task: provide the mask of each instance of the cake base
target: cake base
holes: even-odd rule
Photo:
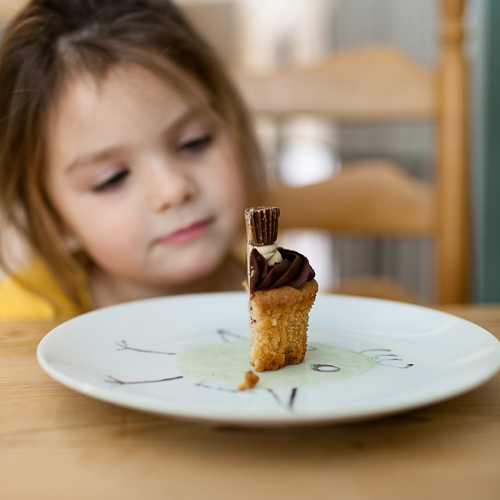
[[[298,364],[304,359],[307,347],[307,332],[309,316],[309,312],[314,302],[318,289],[317,283],[314,279],[305,283],[298,289],[287,286],[269,290],[254,292],[249,301],[250,325],[250,338],[251,342],[250,353],[251,364],[255,367],[255,371],[276,370],[288,365]]]

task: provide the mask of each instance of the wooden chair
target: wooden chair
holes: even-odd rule
[[[427,69],[396,49],[386,46],[371,46],[338,52],[314,65],[290,67],[265,75],[236,74],[237,81],[252,111],[256,114],[280,120],[296,115],[318,116],[340,123],[432,120],[436,125],[436,142],[435,181],[432,185],[415,178],[398,165],[381,159],[356,162],[324,182],[300,187],[276,185],[263,195],[261,204],[279,205],[282,209],[281,228],[320,228],[339,235],[365,235],[377,238],[396,237],[415,237],[432,238],[435,242],[435,294],[437,303],[459,303],[469,301],[469,226],[467,136],[467,71],[462,45],[464,34],[463,16],[464,0],[440,0],[442,15],[440,57],[436,68]],[[344,289],[356,294],[380,296],[402,300],[412,300],[399,288],[388,288],[386,279],[377,285],[373,281],[361,283],[368,286],[367,291],[357,287]]]

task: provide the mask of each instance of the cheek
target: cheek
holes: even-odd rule
[[[236,165],[234,161],[225,160],[220,163],[215,173],[213,173],[209,181],[211,186],[211,194],[213,201],[217,204],[220,209],[224,211],[227,216],[233,216],[238,218],[242,218],[243,211],[246,207],[247,199],[247,194],[243,176],[240,170]]]
[[[130,248],[136,242],[141,241],[140,224],[134,221],[134,214],[127,213],[125,210],[114,210],[107,206],[102,207],[97,203],[92,204],[83,204],[78,211],[71,216],[67,222],[71,232],[78,238],[86,250],[92,254],[112,255],[122,253],[124,248]]]
[[[135,269],[143,265],[144,251],[142,247],[144,240],[137,228],[140,226],[134,225],[132,220],[125,221],[118,219],[102,218],[94,223],[91,228],[81,232],[80,240],[87,253],[96,264],[109,272],[120,274],[126,271]]]

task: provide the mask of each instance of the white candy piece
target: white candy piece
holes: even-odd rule
[[[276,264],[282,262],[283,258],[277,248],[278,248],[276,243],[262,246],[255,246],[259,253],[265,257],[270,267]]]
[[[248,283],[250,283],[250,261],[249,256],[251,252],[254,248],[262,255],[266,258],[269,266],[282,262],[283,258],[279,251],[276,243],[272,243],[274,244],[259,246],[247,245],[247,267]]]

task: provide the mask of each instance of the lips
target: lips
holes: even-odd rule
[[[213,218],[207,218],[209,219],[200,220],[179,229],[165,237],[162,238],[157,242],[162,245],[180,245],[194,240],[203,235],[213,223]]]

